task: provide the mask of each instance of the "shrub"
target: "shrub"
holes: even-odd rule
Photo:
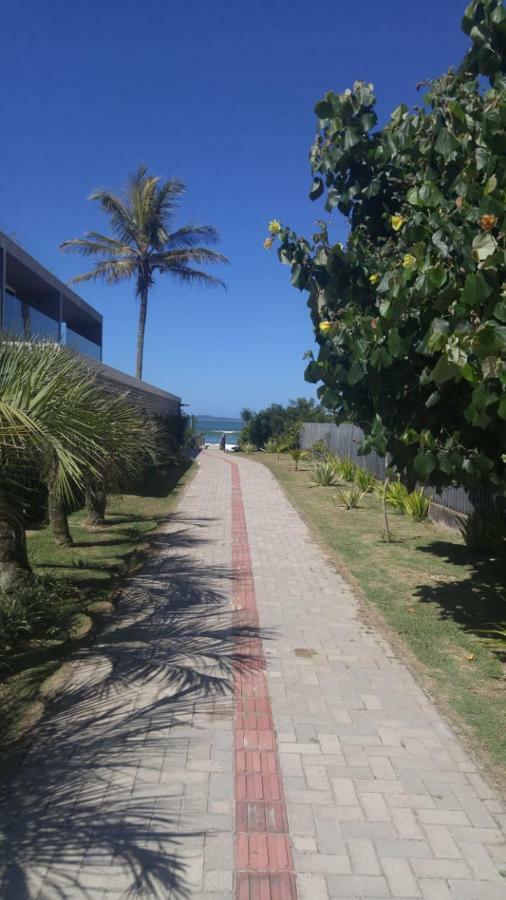
[[[329,454],[329,449],[327,445],[324,441],[316,441],[311,448],[311,452],[314,459],[326,459]]]
[[[270,453],[275,453],[279,452],[279,442],[276,438],[272,437],[265,442],[263,449],[267,452]]]
[[[348,510],[357,508],[365,495],[366,492],[361,490],[357,485],[354,485],[348,489],[338,491],[334,498],[339,504]]]
[[[64,580],[45,575],[32,578],[25,587],[9,593],[0,593],[0,662],[4,662],[7,655],[23,641],[33,639],[61,639],[66,637],[79,607],[79,598],[72,587]]]
[[[358,466],[355,473],[355,481],[360,489],[367,493],[372,491],[375,487],[377,480],[375,476],[372,472],[363,469]]]
[[[335,485],[336,477],[335,469],[330,461],[314,462],[309,477],[311,486],[317,485],[326,487]]]
[[[430,499],[424,492],[422,488],[416,489],[405,498],[404,507],[405,512],[409,515],[416,521],[421,521],[427,518],[428,516],[430,505]]]
[[[253,443],[246,441],[242,443],[241,442],[240,448],[244,453],[249,454],[255,452],[256,452],[257,448],[256,447]]]
[[[409,495],[407,488],[399,480],[390,482],[386,490],[386,502],[394,509],[404,514],[406,501]]]

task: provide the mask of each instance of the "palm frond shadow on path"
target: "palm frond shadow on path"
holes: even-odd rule
[[[65,692],[51,706],[38,734],[16,771],[1,788],[1,824],[6,836],[0,851],[0,894],[4,900],[25,900],[35,897],[42,882],[41,898],[103,898],[108,879],[119,868],[125,897],[190,896],[185,876],[184,852],[197,834],[181,814],[182,786],[159,778],[165,764],[180,757],[183,768],[191,734],[213,715],[229,715],[234,671],[259,667],[263,663],[251,655],[251,639],[270,636],[233,615],[226,592],[234,575],[221,567],[202,565],[192,552],[192,531],[176,522],[177,531],[152,537],[158,552],[145,569],[131,579],[115,616],[90,647],[82,650]]]

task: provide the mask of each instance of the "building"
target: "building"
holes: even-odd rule
[[[103,320],[101,314],[35,260],[22,248],[6,235],[0,231],[0,326],[3,331],[17,336],[42,338],[65,346],[87,358],[91,367],[97,370],[100,376],[113,387],[128,393],[134,403],[150,414],[163,415],[178,415],[181,411],[181,401],[179,397],[110,367],[102,363],[102,336]]]

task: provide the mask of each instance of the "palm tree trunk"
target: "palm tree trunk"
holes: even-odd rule
[[[0,590],[7,592],[13,591],[25,585],[32,574],[27,555],[26,542],[26,536],[23,525],[11,522],[8,516],[1,515],[0,520]]]
[[[48,493],[48,502],[49,520],[56,543],[65,546],[69,547],[73,546],[73,540],[69,528],[67,512],[62,498],[56,494],[53,487],[51,486]]]
[[[105,519],[105,513],[107,505],[107,496],[106,492],[96,487],[92,489],[88,487],[86,490],[86,499],[87,517],[86,524],[93,526],[102,526],[106,524]]]
[[[136,368],[136,376],[138,379],[142,379],[143,362],[143,356],[145,329],[147,313],[148,293],[148,287],[142,287],[139,296],[140,304],[137,343]]]

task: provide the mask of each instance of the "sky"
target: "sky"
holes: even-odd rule
[[[158,281],[150,300],[145,348],[144,380],[181,396],[192,413],[235,417],[242,407],[258,408],[300,396],[314,397],[314,386],[305,383],[303,353],[315,346],[305,296],[289,285],[289,269],[263,248],[269,219],[278,218],[302,234],[312,235],[316,219],[324,217],[322,201],[311,203],[308,154],[315,130],[314,104],[329,90],[343,91],[357,79],[374,82],[381,122],[400,102],[418,103],[416,84],[460,62],[468,43],[459,26],[466,0],[312,0],[254,0],[187,0],[186,4],[169,0],[88,0],[87,4],[56,0],[3,0],[0,43],[2,163],[0,167],[0,228],[64,281],[85,270],[88,260],[59,252],[59,243],[91,229],[107,231],[107,222],[87,197],[96,185],[118,190],[141,161],[162,177],[179,176],[187,185],[178,221],[214,223],[221,233],[220,248],[231,264],[212,271],[226,280],[227,291],[182,287],[166,276]],[[79,286],[78,292],[104,315],[104,362],[133,374],[138,309],[132,284],[112,287],[96,283]],[[335,240],[345,237],[345,223],[336,211],[332,217]]]

